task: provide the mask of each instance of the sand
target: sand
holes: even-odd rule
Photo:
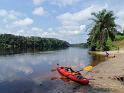
[[[121,50],[117,51],[110,51],[108,52],[110,55],[109,59],[108,57],[107,60],[104,62],[99,64],[92,69],[93,72],[96,72],[94,73],[89,72],[86,76],[87,77],[91,77],[92,75],[92,78],[96,79],[94,80],[90,80],[90,85],[85,87],[86,91],[86,92],[83,93],[124,93],[124,79],[123,81],[124,77],[123,79],[124,75],[124,50]],[[104,52],[92,52],[94,53],[102,55],[106,55],[105,54]],[[82,89],[78,89],[77,92],[74,93],[81,93]],[[115,55],[115,58],[112,56]]]

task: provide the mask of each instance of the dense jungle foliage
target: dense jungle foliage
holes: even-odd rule
[[[38,51],[53,50],[60,49],[69,47],[71,45],[67,42],[62,40],[60,40],[53,38],[45,38],[30,36],[32,37],[17,36],[10,34],[0,34],[0,50],[13,50],[26,51],[30,51],[28,50],[34,51]]]

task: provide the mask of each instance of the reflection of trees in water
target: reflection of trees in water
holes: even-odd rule
[[[36,53],[48,51],[53,51],[66,49],[67,48],[57,49],[53,49],[38,51],[40,50],[33,50],[29,48],[29,49],[24,50],[16,49],[0,49],[0,55],[10,55],[24,53]]]
[[[30,49],[25,50],[15,49],[0,49],[0,55],[9,55],[22,53],[32,53],[37,52],[39,51],[34,51]]]
[[[91,58],[92,60],[91,65],[95,66],[100,63],[105,61],[105,56],[96,54],[91,54]]]
[[[22,51],[18,49],[0,49],[0,55],[9,55],[14,54],[23,53],[27,51]]]

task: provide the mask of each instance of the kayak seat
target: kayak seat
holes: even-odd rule
[[[64,67],[61,67],[61,69],[64,69]]]
[[[69,67],[65,67],[65,70],[69,72],[76,72],[74,71]]]

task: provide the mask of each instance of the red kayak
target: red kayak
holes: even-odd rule
[[[72,80],[73,81],[83,85],[88,85],[89,84],[89,80],[85,78],[80,74],[76,73],[72,71],[68,71],[66,67],[58,66],[57,69],[59,73]]]

